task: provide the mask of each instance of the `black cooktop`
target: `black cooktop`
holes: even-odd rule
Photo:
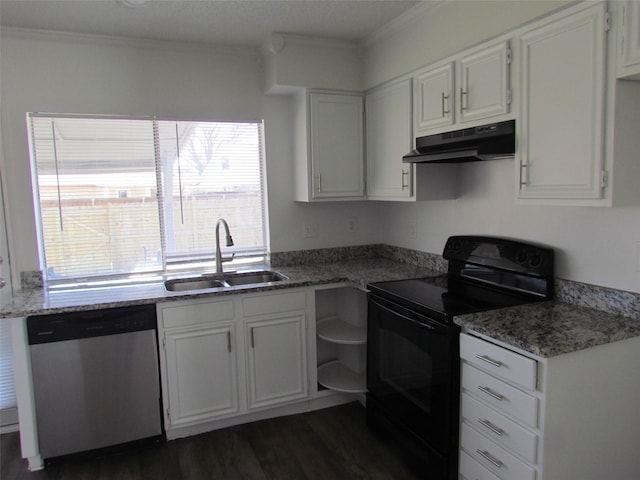
[[[449,261],[447,274],[433,277],[370,283],[368,287],[371,292],[424,315],[450,322],[453,316],[549,299],[553,294],[553,249],[507,239],[477,236],[453,236],[448,239],[442,256]]]
[[[367,285],[370,291],[382,297],[428,316],[451,320],[452,316],[527,303],[543,300],[539,297],[495,289],[451,278],[445,275],[435,277],[379,282]]]

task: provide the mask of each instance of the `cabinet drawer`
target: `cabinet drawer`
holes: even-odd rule
[[[158,311],[159,315],[162,319],[162,324],[164,328],[169,328],[193,325],[199,325],[217,321],[230,320],[234,319],[234,308],[232,300],[225,300],[221,301],[209,301],[178,305],[164,304],[158,306]]]
[[[304,310],[306,307],[306,293],[303,291],[297,291],[295,292],[268,294],[245,297],[242,302],[243,314],[245,317],[283,312],[299,310]]]
[[[500,479],[463,451],[460,451],[459,462],[459,470],[460,478],[466,480],[500,480]]]
[[[506,448],[518,454],[526,460],[532,463],[536,463],[536,455],[537,435],[514,422],[466,394],[462,394],[461,414],[463,419],[485,435]]]
[[[529,465],[521,461],[499,446],[477,432],[467,425],[463,424],[461,430],[461,447],[478,462],[490,471],[497,475],[503,480],[534,480],[535,476],[535,469]]]
[[[469,335],[462,333],[460,336],[460,357],[471,363],[475,364],[492,373],[524,387],[530,389],[535,389],[537,384],[536,379],[537,363],[536,361],[506,349]]]
[[[490,404],[499,410],[533,427],[537,427],[537,398],[507,384],[502,381],[471,366],[463,363],[462,370],[462,388],[467,392],[472,394],[483,401]]]

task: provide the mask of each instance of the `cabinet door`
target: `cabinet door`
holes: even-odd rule
[[[411,150],[413,142],[412,136],[411,97],[411,80],[406,80],[377,90],[366,97],[367,164],[367,195],[369,199],[404,199],[412,196],[412,165],[402,163],[402,156]]]
[[[509,42],[503,42],[497,45],[474,52],[464,56],[460,60],[458,87],[458,108],[460,122],[476,120],[506,113],[509,111],[510,101],[509,71],[510,59]]]
[[[618,62],[619,68],[618,72],[620,77],[625,77],[631,75],[636,75],[635,79],[640,79],[640,2],[636,0],[629,0],[618,5],[619,9],[620,26],[618,51],[619,55]]]
[[[350,197],[364,197],[363,100],[361,96],[355,95],[325,94],[312,93],[309,95],[310,109],[310,150],[311,154],[313,198]]]
[[[437,127],[452,125],[454,121],[454,63],[450,62],[442,66],[425,70],[414,77],[414,131],[416,136],[421,132]]]
[[[270,406],[296,399],[306,398],[308,392],[305,317],[304,313],[293,313],[287,316],[246,321],[245,326],[246,341],[248,346],[247,351],[248,389],[248,409]]]
[[[232,322],[218,323],[213,326],[183,331],[167,331],[164,338],[167,372],[168,400],[168,425],[174,427],[196,423],[238,412],[237,364],[235,342],[235,328]]]
[[[603,133],[604,119],[605,58],[605,4],[599,4],[523,34],[521,38],[522,78],[522,117],[519,123],[519,198],[586,199],[596,199],[602,196]]]

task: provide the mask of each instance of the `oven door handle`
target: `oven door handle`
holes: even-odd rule
[[[369,296],[369,302],[382,309],[392,314],[400,317],[405,320],[430,330],[438,331],[441,333],[446,333],[448,329],[445,325],[438,324],[434,324],[432,320],[427,317],[418,314],[414,314],[421,319],[419,320],[415,319],[408,316],[394,309],[389,306],[382,303],[376,298],[370,295]],[[405,310],[403,307],[398,307],[401,308]]]

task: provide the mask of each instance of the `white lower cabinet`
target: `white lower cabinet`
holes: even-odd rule
[[[239,409],[237,377],[237,350],[234,344],[236,336],[234,322],[223,322],[193,329],[180,329],[166,332],[163,341],[168,381],[165,407],[167,425],[178,426],[212,419],[218,416],[237,413]]]
[[[462,360],[461,385],[461,421],[460,440],[461,452],[468,456],[460,466],[460,476],[465,479],[492,478],[487,471],[503,480],[535,480],[537,457],[539,399],[535,391],[537,383],[537,362],[509,350],[466,334],[460,334],[460,355]]]
[[[306,290],[294,289],[283,293],[236,294],[223,300],[190,300],[160,303],[157,307],[161,348],[161,371],[166,432],[282,405],[308,397]]]
[[[461,384],[459,479],[464,480],[554,480],[562,479],[599,480],[606,478],[627,479],[640,478],[640,458],[637,454],[637,447],[640,443],[640,419],[637,412],[640,401],[640,337],[624,340],[547,358],[540,358],[505,345],[498,341],[469,332],[460,335]]]
[[[307,375],[305,330],[305,314],[295,314],[291,315],[245,321],[245,336],[249,341],[249,347],[247,351],[248,397],[248,409],[263,407],[306,397],[308,392]]]

